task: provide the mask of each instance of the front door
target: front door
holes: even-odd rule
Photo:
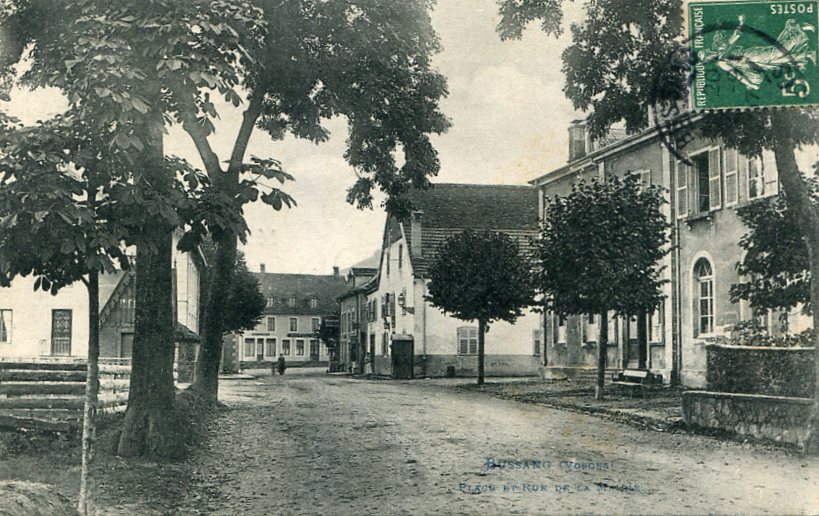
[[[320,349],[319,340],[313,339],[310,342],[310,361],[318,361],[320,358]]]
[[[56,309],[52,311],[51,351],[51,355],[56,356],[69,356],[71,352],[72,316],[72,310],[60,309]]]
[[[393,338],[392,345],[392,377],[396,379],[409,379],[413,378],[413,370],[414,364],[413,360],[414,350],[414,344],[412,338],[400,338],[402,339]]]

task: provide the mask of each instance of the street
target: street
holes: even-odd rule
[[[782,451],[754,448],[704,437],[643,431],[598,418],[497,399],[480,393],[459,391],[436,381],[404,381],[364,380],[325,375],[322,371],[291,369],[283,376],[221,382],[222,400],[233,409],[220,414],[209,429],[210,440],[193,459],[191,483],[177,506],[182,513],[259,514],[487,514],[624,513],[815,514],[819,509],[819,466],[812,460]]]

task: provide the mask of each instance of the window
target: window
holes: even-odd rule
[[[694,269],[695,309],[695,322],[694,335],[705,334],[712,334],[714,331],[714,278],[711,263],[705,258],[700,258],[696,263]]]
[[[244,357],[255,357],[256,347],[256,338],[244,338]]]
[[[725,148],[724,153],[725,205],[730,206],[738,203],[738,185],[739,155],[736,149],[731,149]]]
[[[400,244],[398,248],[398,268],[400,272],[402,270],[403,258],[403,245]]]
[[[567,343],[567,321],[565,316],[561,315],[556,315],[557,339],[557,343]]]
[[[533,356],[541,356],[542,336],[542,331],[539,329],[535,329],[532,331],[533,347]]]
[[[269,338],[265,340],[265,355],[271,357],[276,355],[276,338]]]
[[[389,276],[390,274],[390,255],[389,251],[387,251],[386,256],[386,263],[385,268],[386,266],[386,275]]]
[[[647,338],[648,342],[660,342],[663,340],[662,331],[662,306],[648,315],[647,331],[648,333]]]
[[[289,356],[290,354],[290,346],[291,342],[290,339],[283,339],[282,342],[282,347],[281,354],[284,355]]]
[[[309,305],[311,309],[313,309],[317,308],[318,304],[318,302],[317,298],[311,298],[309,301]]]
[[[275,332],[276,330],[276,318],[274,317],[268,317],[267,320],[267,331],[271,332]]]
[[[292,332],[297,332],[298,330],[298,318],[296,317],[293,317],[289,318],[289,331]]]
[[[267,297],[266,304],[267,308],[272,308],[274,305],[274,297]]]
[[[620,341],[619,332],[619,321],[617,316],[615,312],[609,312],[608,317],[608,328],[607,343],[617,343]]]
[[[748,199],[751,200],[759,198],[765,195],[765,182],[763,166],[760,158],[749,158],[747,161],[747,177]]]
[[[718,147],[691,157],[693,165],[695,177],[695,186],[697,190],[695,207],[698,213],[703,213],[721,208],[721,196],[720,153]]]
[[[457,329],[458,349],[458,354],[462,355],[473,354],[477,354],[478,350],[478,342],[477,327],[461,327]]]
[[[72,310],[68,309],[54,309],[52,313],[51,353],[53,356],[67,356],[71,354],[72,320]]]
[[[292,308],[293,307],[295,307],[296,303],[296,299],[294,296],[290,296],[288,299],[288,306]]]
[[[651,184],[651,171],[648,169],[642,169],[638,170],[632,171],[630,173],[637,177],[638,185],[641,190],[647,189]]]
[[[12,318],[12,310],[8,309],[0,309],[0,343],[11,343]]]
[[[305,353],[305,341],[302,339],[297,339],[296,342],[296,355],[299,356],[303,356]]]
[[[677,197],[677,217],[682,218],[687,217],[689,213],[688,185],[689,167],[684,161],[676,161]]]
[[[311,328],[313,332],[315,332],[319,331],[320,327],[320,318],[316,317],[312,318],[311,319]]]
[[[597,342],[599,335],[597,323],[597,318],[595,314],[587,314],[585,318],[586,325],[585,323],[584,342]]]

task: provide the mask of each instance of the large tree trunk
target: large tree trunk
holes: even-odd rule
[[[165,457],[178,455],[181,447],[175,410],[175,391],[173,374],[174,356],[174,319],[172,297],[172,233],[159,227],[146,230],[139,240],[136,261],[136,314],[131,377],[128,404],[117,454],[124,456],[131,456],[149,454]]]
[[[487,323],[483,320],[479,320],[478,333],[478,371],[477,384],[480,385],[484,384],[485,380],[485,336]]]
[[[192,387],[203,403],[211,405],[216,404],[218,399],[218,378],[222,349],[222,339],[224,332],[223,308],[226,306],[235,267],[237,248],[236,235],[226,235],[216,242],[216,250],[215,263],[211,270],[208,280],[208,294],[204,319],[204,338],[199,350],[196,362],[195,380]]]
[[[78,512],[83,515],[87,514],[90,497],[90,487],[89,468],[92,458],[93,446],[95,435],[95,418],[98,400],[99,382],[99,370],[98,363],[100,347],[99,334],[99,273],[95,271],[90,273],[87,285],[88,299],[88,313],[89,332],[87,366],[82,441],[82,448],[80,489],[78,505]]]
[[[608,314],[606,310],[602,310],[599,319],[598,352],[595,391],[595,400],[604,400],[604,390],[605,374],[607,358],[608,332]]]
[[[785,194],[787,207],[794,212],[808,249],[811,277],[811,296],[813,324],[815,335],[819,333],[819,213],[813,203],[812,196],[798,169],[795,157],[795,145],[784,140],[774,149],[776,164],[780,182]],[[816,451],[819,447],[819,436],[817,436],[817,424],[819,420],[819,339],[814,337],[815,382],[814,403],[811,410],[809,435],[805,446],[808,451]],[[787,112],[776,112],[772,117],[772,130],[775,134],[784,135],[790,133]]]

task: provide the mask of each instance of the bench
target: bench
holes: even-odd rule
[[[646,370],[631,369],[627,369],[614,375],[612,379],[612,384],[629,388],[630,397],[633,397],[634,391],[639,389],[642,398],[646,387],[651,387],[663,384],[661,375],[657,375]]]

